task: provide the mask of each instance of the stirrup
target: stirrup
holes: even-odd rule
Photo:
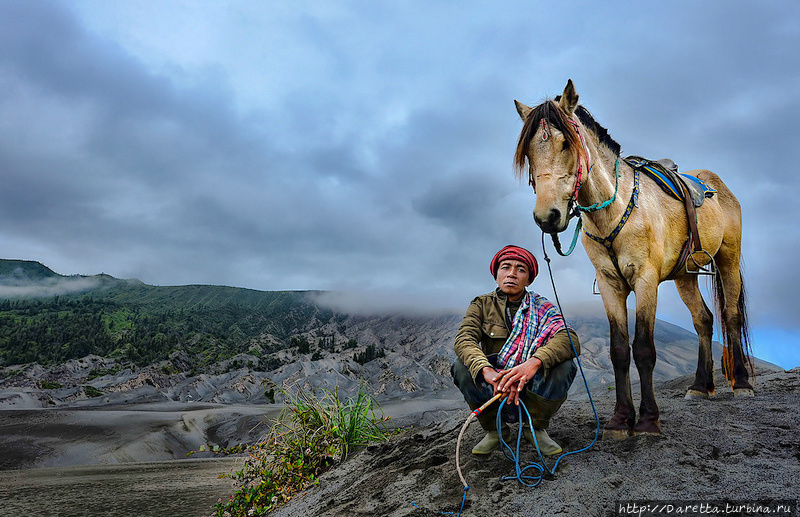
[[[702,275],[715,275],[717,271],[717,267],[714,259],[705,249],[701,249],[690,252],[685,263],[685,271],[687,274]],[[695,259],[696,254],[703,254],[709,258],[709,263],[702,267]],[[697,268],[697,270],[689,270],[689,259]]]

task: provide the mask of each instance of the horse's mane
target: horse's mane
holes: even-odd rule
[[[597,122],[586,108],[580,105],[576,108],[576,113],[579,119],[584,126],[590,128],[597,136],[601,144],[607,147],[617,156],[619,156],[621,152],[621,145],[613,139],[608,132],[608,130]]]
[[[548,100],[532,109],[524,123],[517,145],[514,157],[514,163],[517,176],[521,178],[524,174],[527,157],[527,151],[534,136],[543,120],[563,134],[565,138],[564,146],[571,148],[578,158],[584,154],[583,147],[580,142],[580,137],[570,122],[566,114],[557,104],[560,96],[556,96],[555,100]],[[621,151],[621,146],[611,138],[606,128],[596,122],[593,117],[587,109],[579,105],[576,110],[576,114],[584,126],[596,133],[601,144],[606,146],[618,156]]]

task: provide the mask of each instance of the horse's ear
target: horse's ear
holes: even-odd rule
[[[517,111],[521,118],[524,123],[533,109],[532,108],[515,100],[515,104]]]
[[[579,97],[576,91],[573,83],[571,79],[569,79],[561,96],[559,102],[560,107],[569,115],[572,115],[577,107]]]

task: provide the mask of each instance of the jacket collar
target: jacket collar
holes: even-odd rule
[[[495,294],[499,299],[505,303],[509,301],[508,299],[508,295],[499,288],[501,287],[497,287],[495,290]],[[533,294],[533,292],[526,289],[526,292]],[[518,303],[521,303],[522,299],[520,299]],[[524,299],[524,294],[523,297]]]

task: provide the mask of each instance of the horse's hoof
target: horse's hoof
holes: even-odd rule
[[[632,436],[661,436],[661,432],[659,431],[638,431],[634,430],[633,432],[632,430]]]
[[[632,436],[657,436],[661,434],[661,427],[659,419],[651,420],[653,419],[644,419],[646,420],[641,420],[636,424],[632,430]]]
[[[688,389],[686,393],[684,398],[687,400],[700,400],[709,398],[709,393],[701,391],[692,389]]]
[[[753,389],[749,388],[734,388],[733,391],[734,397],[738,397],[751,398],[755,396],[754,391]]]
[[[622,440],[627,439],[630,435],[630,431],[626,429],[604,429],[602,439],[605,440]]]

